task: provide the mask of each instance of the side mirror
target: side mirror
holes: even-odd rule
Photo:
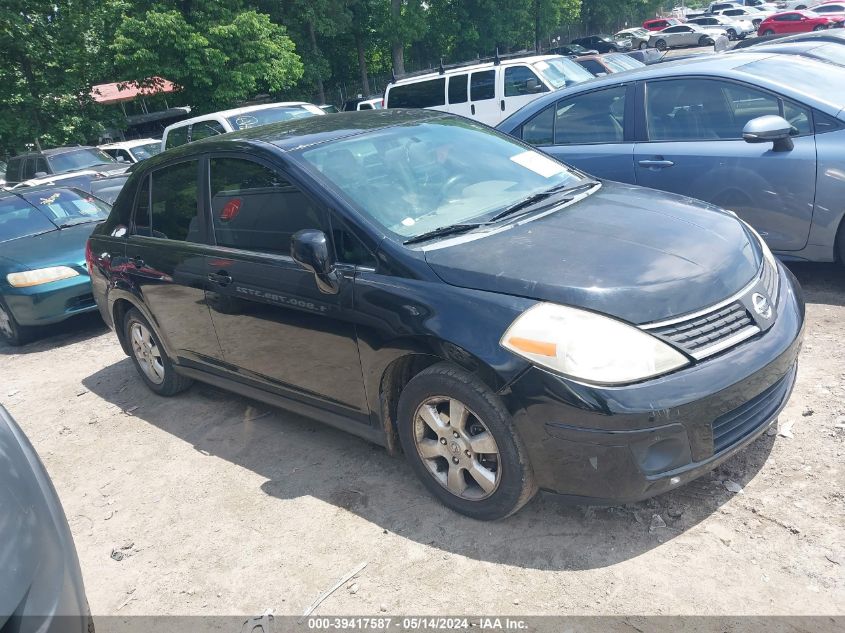
[[[320,291],[326,294],[336,294],[339,290],[339,275],[330,259],[328,243],[325,233],[318,230],[307,229],[296,232],[291,239],[291,257],[302,267],[315,275],[317,285]]]
[[[34,173],[34,177],[37,178],[44,178],[48,176],[48,174],[46,172],[42,171],[38,171]]]
[[[116,157],[115,158],[116,162],[121,163],[127,162],[126,161],[124,157],[125,156],[120,155]]]
[[[794,127],[782,117],[774,115],[765,115],[748,121],[743,129],[743,139],[749,143],[773,143],[773,151],[791,151],[794,146],[791,136]]]

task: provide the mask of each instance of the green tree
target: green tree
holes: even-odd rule
[[[303,65],[284,27],[271,21],[268,15],[244,8],[239,2],[207,0],[183,0],[178,2],[162,2],[145,11],[128,11],[117,28],[111,49],[114,55],[114,64],[120,79],[142,82],[151,76],[161,76],[173,81],[182,88],[186,101],[199,113],[224,108],[261,92],[278,93],[295,84],[303,74]]]

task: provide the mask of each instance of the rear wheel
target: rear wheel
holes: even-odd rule
[[[664,51],[667,50],[667,44],[665,40],[661,39],[660,39],[655,42],[655,48],[660,51]]]
[[[14,346],[19,346],[24,344],[31,339],[33,331],[32,329],[21,325],[15,320],[14,316],[4,302],[0,299],[0,339],[9,345]]]
[[[152,328],[145,318],[137,309],[133,308],[127,312],[124,321],[124,334],[130,346],[132,359],[140,375],[149,388],[156,393],[163,396],[170,396],[175,395],[187,389],[193,383],[190,379],[177,374]]]
[[[400,397],[398,409],[398,431],[403,450],[413,469],[427,489],[442,503],[453,510],[479,520],[496,520],[513,514],[533,497],[537,489],[525,449],[513,426],[510,415],[498,397],[476,377],[449,363],[439,363],[421,372],[406,385]]]

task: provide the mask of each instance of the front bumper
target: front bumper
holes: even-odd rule
[[[25,326],[36,326],[54,324],[76,314],[92,311],[97,309],[92,293],[90,280],[87,274],[81,272],[77,277],[26,288],[16,288],[6,285],[2,287],[3,298],[19,324]]]
[[[777,319],[769,330],[726,351],[677,372],[642,383],[620,387],[604,387],[582,384],[534,367],[513,382],[503,396],[524,441],[540,488],[583,501],[606,503],[634,502],[667,491],[707,473],[768,429],[786,403],[793,389],[804,324],[804,306],[800,288],[792,275],[780,265],[780,293]]]

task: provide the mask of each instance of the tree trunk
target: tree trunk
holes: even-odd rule
[[[404,44],[401,38],[399,26],[399,22],[401,18],[401,12],[402,0],[391,0],[391,14],[393,25],[393,38],[391,44],[391,49],[394,73],[398,76],[405,73],[404,62]]]
[[[535,51],[539,53],[540,51],[540,0],[534,0],[535,34]]]
[[[369,85],[364,42],[363,38],[359,32],[356,32],[354,37],[357,50],[362,87],[362,96],[366,99],[370,97]]]
[[[315,58],[315,60],[319,65],[319,50],[317,46],[316,38],[313,20],[308,20],[308,29],[312,52]],[[320,73],[318,64],[317,69],[316,83],[318,91],[320,104],[326,103],[323,82]]]

